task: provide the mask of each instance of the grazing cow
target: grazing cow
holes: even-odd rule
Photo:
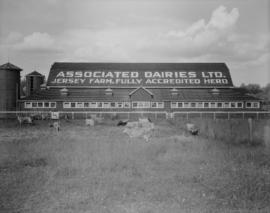
[[[18,115],[17,118],[18,121],[20,125],[25,124],[33,124],[33,121],[31,117],[29,116],[22,116]]]
[[[94,126],[95,122],[94,119],[88,118],[90,119],[87,119],[85,120],[86,124],[86,126]]]
[[[54,121],[54,122],[49,124],[49,127],[54,128],[57,132],[60,131],[60,121]]]
[[[53,121],[53,126],[56,131],[59,132],[60,130],[60,122],[58,121],[54,122]]]
[[[123,120],[125,121],[120,120],[117,124],[117,126],[126,126],[128,122],[128,120]]]
[[[186,124],[187,130],[188,132],[193,135],[198,135],[199,131],[199,128],[194,125],[196,124],[188,123]]]

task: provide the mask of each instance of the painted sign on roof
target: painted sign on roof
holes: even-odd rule
[[[140,86],[149,87],[229,87],[233,86],[230,74],[227,66],[223,63],[56,63],[51,67],[47,85],[50,86],[82,87],[136,87]]]

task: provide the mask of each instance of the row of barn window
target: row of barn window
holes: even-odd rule
[[[134,102],[63,102],[63,108],[131,108],[129,107],[136,108],[164,108],[164,102],[153,102],[141,101],[138,101]],[[173,109],[180,108],[243,108],[244,106],[244,102],[171,102],[171,108],[175,108]],[[56,102],[25,102],[25,108],[56,108]],[[246,108],[260,108],[260,103],[258,102],[246,102],[245,105]]]

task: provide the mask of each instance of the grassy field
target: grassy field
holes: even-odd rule
[[[208,135],[190,136],[180,126],[173,122],[162,121],[157,123],[148,142],[141,138],[130,138],[123,133],[124,127],[116,127],[112,122],[92,127],[86,127],[83,120],[76,120],[69,122],[62,121],[61,125],[62,129],[58,132],[48,126],[48,122],[42,120],[33,126],[20,126],[12,122],[2,122],[0,130],[0,212],[35,213],[71,213],[108,213],[112,212],[123,213],[139,213],[232,212],[270,212],[270,151],[267,144],[254,146],[243,143],[231,143],[218,137],[212,137]]]

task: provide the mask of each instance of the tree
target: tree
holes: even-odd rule
[[[248,93],[255,95],[259,94],[259,93],[263,92],[263,91],[259,84],[250,84],[246,85],[242,83],[240,87],[245,89]]]

